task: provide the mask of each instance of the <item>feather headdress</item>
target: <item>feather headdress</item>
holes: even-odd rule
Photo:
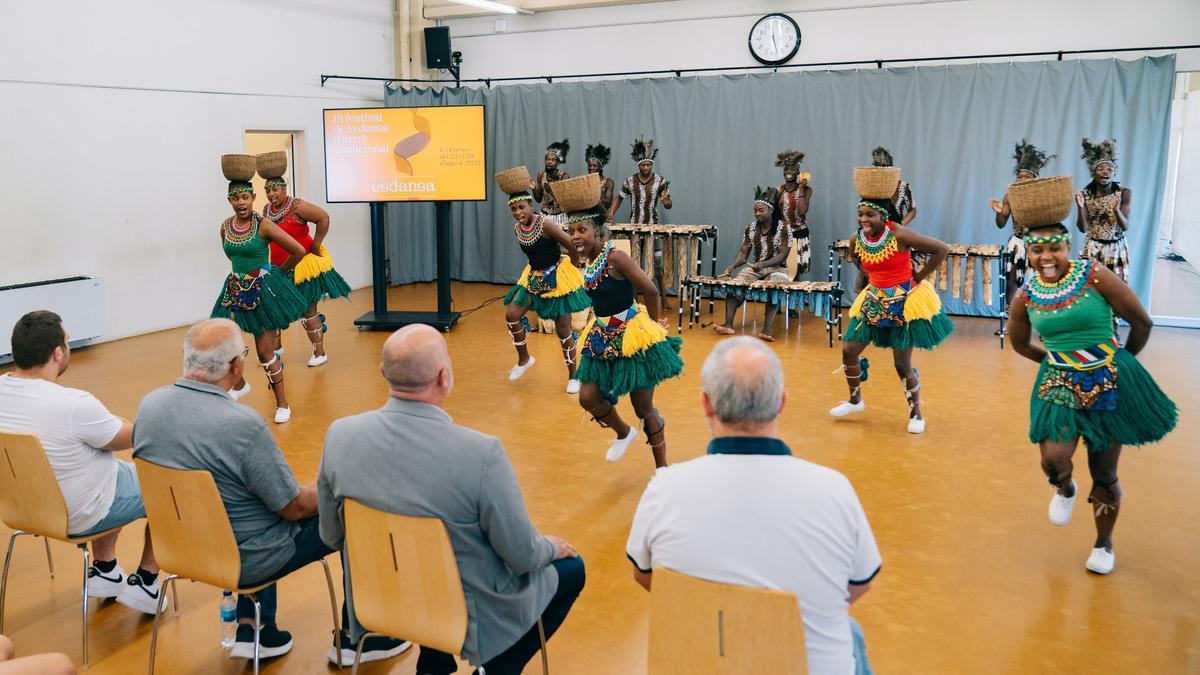
[[[647,161],[653,162],[659,150],[654,147],[654,141],[651,139],[645,139],[643,135],[633,142],[631,156],[637,164]]]
[[[872,152],[872,162],[873,166],[882,167],[889,167],[894,166],[894,161],[890,152],[882,146],[878,146]]]
[[[806,154],[797,150],[789,150],[784,152],[779,153],[775,162],[775,166],[783,168],[786,171],[790,169],[798,171],[799,167]]]
[[[546,155],[555,154],[559,162],[561,163],[565,161],[570,147],[568,138],[558,142],[554,142],[549,145],[546,150]]]
[[[768,187],[764,188],[760,186],[756,186],[755,191],[755,203],[763,203],[774,209],[778,199],[778,191],[773,187]]]
[[[1049,155],[1039,149],[1023,138],[1015,147],[1013,157],[1016,163],[1014,173],[1018,174],[1023,171],[1031,172],[1035,178],[1039,176],[1041,171],[1056,155]]]
[[[585,150],[585,160],[589,162],[594,159],[599,162],[602,167],[609,163],[611,156],[611,148],[600,144],[588,145]]]
[[[1108,139],[1096,144],[1091,143],[1089,139],[1085,138],[1082,141],[1082,149],[1081,158],[1087,162],[1090,170],[1094,170],[1099,164],[1106,163],[1112,165],[1115,169],[1117,160],[1117,151],[1115,139]]]

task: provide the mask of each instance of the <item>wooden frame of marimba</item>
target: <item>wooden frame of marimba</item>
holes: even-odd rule
[[[750,282],[740,282],[731,277],[695,276],[683,280],[683,287],[690,304],[688,328],[692,328],[699,320],[701,302],[704,288],[710,289],[709,298],[710,316],[713,310],[713,298],[719,288],[728,303],[730,288],[738,288],[746,290],[742,300],[743,328],[746,322],[745,307],[748,302],[759,302],[779,305],[784,317],[785,333],[790,329],[790,310],[794,301],[798,299],[798,307],[803,307],[810,296],[825,295],[823,315],[819,314],[825,323],[830,347],[833,346],[835,325],[839,341],[842,334],[842,321],[841,302],[843,291],[838,281],[784,281],[762,280]],[[682,332],[682,316],[679,327]]]
[[[659,224],[652,225],[622,224],[608,223],[609,239],[624,239],[629,241],[631,257],[644,268],[644,258],[647,250],[652,251],[653,241],[660,239],[669,240],[672,245],[683,245],[683,256],[679,266],[673,273],[678,280],[675,288],[679,304],[678,321],[678,332],[682,332],[684,309],[684,282],[689,276],[694,263],[695,276],[701,276],[705,243],[711,241],[710,271],[715,277],[716,271],[719,230],[716,225]],[[713,313],[714,301],[710,295],[709,304],[709,313]],[[666,261],[664,248],[664,266],[674,263]],[[696,249],[693,262],[693,242]]]

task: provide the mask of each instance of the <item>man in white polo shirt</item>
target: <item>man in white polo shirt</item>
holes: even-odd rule
[[[777,435],[777,418],[785,403],[782,366],[774,353],[762,342],[746,336],[723,340],[706,359],[702,372],[704,411],[713,437],[706,456],[658,470],[640,500],[627,544],[627,554],[635,566],[634,578],[649,590],[654,568],[663,567],[694,577],[724,583],[787,591],[797,594],[803,618],[809,671],[815,675],[863,675],[871,673],[860,628],[848,613],[849,605],[864,594],[882,565],[880,554],[861,504],[847,478],[836,471],[795,457]]]
[[[70,360],[68,337],[57,314],[47,311],[34,311],[18,319],[12,334],[12,354],[17,369],[0,377],[0,431],[32,433],[39,438],[61,490],[68,512],[68,534],[78,536],[119,528],[146,515],[133,463],[118,460],[112,452],[132,448],[132,424],[112,414],[91,393],[61,386],[56,381],[66,371]],[[93,562],[88,572],[88,597],[116,598],[118,602],[152,615],[157,609],[159,588],[158,569],[147,528],[141,561],[136,573],[126,576],[116,560],[116,542],[120,530],[92,541]]]

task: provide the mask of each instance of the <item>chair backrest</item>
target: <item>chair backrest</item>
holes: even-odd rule
[[[665,568],[655,568],[652,582],[648,669],[649,675],[684,673],[705,675],[759,673],[808,673],[803,628],[798,600],[793,593],[725,584],[697,579]]]
[[[0,519],[10,528],[63,540],[68,536],[68,513],[62,493],[40,441],[33,434],[0,432]]]
[[[155,555],[160,567],[171,573],[221,588],[238,589],[241,565],[240,555],[228,516],[212,475],[208,471],[171,469],[140,459],[135,459],[147,520],[153,536]]]
[[[468,625],[467,608],[455,555],[444,523],[440,519],[397,515],[378,510],[351,499],[345,499],[343,508],[346,534],[346,553],[350,570],[354,609],[359,622],[369,631],[389,635],[399,635],[418,644],[452,654],[461,654]]]

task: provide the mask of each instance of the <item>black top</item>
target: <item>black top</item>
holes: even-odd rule
[[[558,243],[543,233],[539,238],[529,245],[518,242],[523,252],[528,258],[530,267],[535,270],[542,270],[552,267],[561,260],[561,251]],[[552,227],[559,226],[548,222],[545,226]]]
[[[629,309],[634,303],[634,291],[632,283],[627,279],[614,279],[606,273],[595,288],[586,291],[592,302],[596,316],[610,316]]]

